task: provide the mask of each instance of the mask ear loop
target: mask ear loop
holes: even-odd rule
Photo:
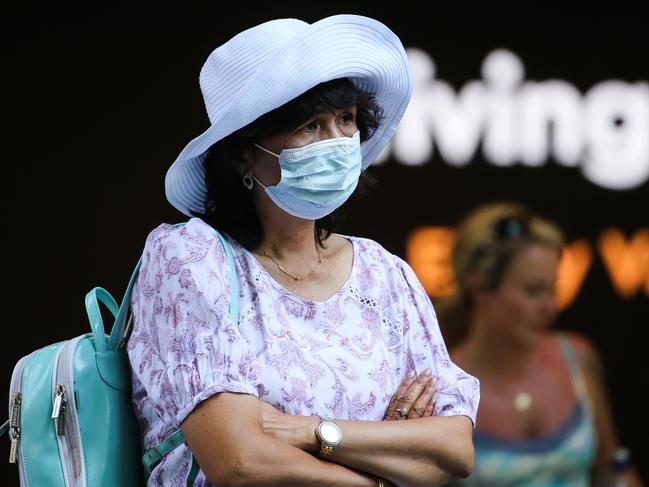
[[[254,146],[265,152],[278,158],[279,160],[280,156],[276,154],[260,145],[255,143],[253,143]],[[252,179],[258,183],[262,188],[267,189],[267,186],[262,183],[253,175],[251,175]]]
[[[262,183],[253,175],[251,177],[263,188],[266,190],[267,188],[267,186]]]
[[[253,143],[254,146],[269,154],[274,156],[278,158],[278,160],[280,156],[265,148],[255,143]]]

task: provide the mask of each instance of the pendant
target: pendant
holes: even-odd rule
[[[515,396],[514,400],[514,404],[516,411],[523,412],[529,409],[532,403],[532,397],[529,393],[525,392],[520,392]]]

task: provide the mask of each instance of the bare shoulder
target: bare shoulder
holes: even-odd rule
[[[577,332],[565,332],[565,334],[576,353],[578,359],[581,365],[586,372],[598,378],[602,378],[603,374],[603,363],[597,348],[589,338]]]

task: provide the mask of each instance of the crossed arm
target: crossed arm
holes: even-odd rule
[[[313,455],[319,447],[313,432],[319,421],[316,417],[287,415],[250,395],[220,393],[201,403],[184,422],[182,426],[188,443],[209,480],[218,486],[279,485],[324,486],[377,486],[379,477],[399,486],[438,486],[454,478],[468,476],[473,465],[472,425],[469,419],[463,416],[445,417],[431,416],[434,388],[423,374],[416,378],[406,378],[393,398],[384,421],[338,421],[345,438],[328,462]],[[395,412],[397,407],[408,407],[412,409],[407,421],[391,421],[404,418]]]

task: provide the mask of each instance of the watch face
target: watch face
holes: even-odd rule
[[[323,439],[327,442],[332,443],[336,443],[340,440],[341,436],[341,432],[338,426],[334,423],[328,422],[323,422],[320,427],[320,433]]]

